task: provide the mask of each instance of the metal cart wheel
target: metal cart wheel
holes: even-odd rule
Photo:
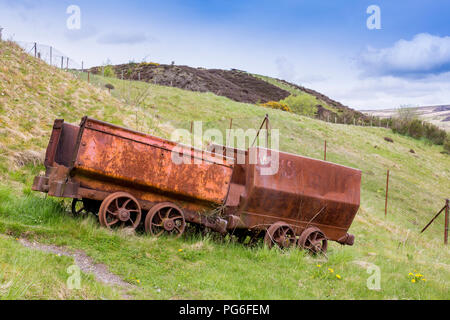
[[[314,254],[322,253],[326,254],[328,245],[328,240],[325,235],[320,229],[315,227],[311,227],[302,232],[298,241],[298,245]]]
[[[99,211],[99,220],[101,225],[109,229],[116,228],[129,228],[136,229],[140,224],[142,211],[138,200],[128,193],[119,192],[110,195],[103,201]]]
[[[146,232],[155,236],[158,237],[165,233],[169,234],[177,238],[181,236],[184,232],[186,227],[186,223],[183,211],[176,205],[172,203],[166,202],[158,204],[151,208],[146,217],[145,224]]]
[[[297,242],[295,232],[289,224],[282,222],[277,222],[269,227],[266,233],[264,240],[265,244],[270,248],[271,248],[275,245],[283,249],[295,246]]]

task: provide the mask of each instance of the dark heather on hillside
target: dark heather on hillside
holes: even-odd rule
[[[290,96],[290,92],[241,70],[227,70],[196,68],[186,66],[168,65],[161,65],[153,63],[131,63],[113,66],[116,77],[128,80],[139,80],[165,86],[175,87],[186,90],[198,92],[211,92],[217,95],[226,97],[232,100],[239,102],[257,104],[272,101],[280,101]],[[281,83],[285,84],[311,95],[319,99],[317,107],[318,109],[317,118],[324,120],[335,116],[346,118],[347,122],[354,118],[363,119],[368,118],[361,113],[350,108],[318,92],[280,79],[275,79]],[[324,103],[335,108],[340,114],[331,111],[324,108],[320,103]],[[102,74],[102,67],[93,67],[90,71],[95,74]]]
[[[235,70],[230,71],[214,69],[209,70],[200,68],[194,68],[186,66],[157,65],[153,64],[127,64],[114,66],[114,69],[117,77],[126,79],[139,80],[139,72],[140,74],[140,80],[160,85],[175,87],[187,90],[199,92],[211,92],[217,95],[224,96],[238,102],[249,103],[265,103],[269,101],[279,101],[284,99],[290,95],[290,93],[278,87],[250,75],[246,73]],[[101,74],[101,67],[91,68],[91,71],[96,74]]]

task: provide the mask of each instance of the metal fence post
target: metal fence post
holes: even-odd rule
[[[446,199],[446,205],[445,220],[445,224],[444,241],[445,245],[449,244],[448,243],[448,237],[449,219],[449,205],[450,207],[449,199]]]

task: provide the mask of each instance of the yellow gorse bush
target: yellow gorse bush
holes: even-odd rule
[[[288,112],[292,112],[291,108],[286,104],[284,103],[274,101],[270,101],[268,102],[263,104],[259,104],[262,106],[268,108],[280,110]]]

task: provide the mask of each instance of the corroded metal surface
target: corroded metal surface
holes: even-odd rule
[[[326,234],[327,238],[337,241],[346,236],[360,205],[360,193],[361,171],[327,162],[291,154],[279,152],[279,171],[273,175],[262,175],[260,171],[268,166],[261,163],[261,156],[257,157],[257,163],[251,164],[247,155],[245,190],[242,194],[238,209],[239,220],[238,227],[255,228],[265,228],[280,220],[290,224],[296,229],[297,235],[309,226],[315,226],[319,228]],[[260,154],[263,149],[250,149],[250,154]],[[272,151],[268,149],[267,153],[270,158]]]
[[[317,230],[323,237],[343,244],[352,245],[355,237],[347,233],[359,208],[360,196],[361,171],[327,162],[282,152],[278,153],[279,165],[277,171],[270,175],[263,174],[269,165],[260,155],[266,153],[265,159],[275,158],[275,151],[252,147],[246,151],[214,145],[206,152],[149,135],[144,134],[85,117],[79,126],[67,124],[62,120],[55,121],[46,155],[46,175],[35,179],[33,190],[47,193],[52,196],[81,199],[92,209],[101,208],[99,204],[118,192],[124,192],[137,202],[144,215],[150,210],[154,217],[154,209],[163,203],[170,203],[180,211],[185,221],[200,224],[222,233],[237,229],[270,231],[268,235],[274,237],[278,231],[292,230],[296,237],[311,242],[304,230]],[[175,163],[173,155],[184,152],[186,162]],[[208,216],[206,211],[220,207],[219,215]],[[108,224],[105,219],[107,210],[101,216],[102,224]],[[171,230],[170,218],[164,228]],[[124,210],[122,219],[128,218]]]
[[[111,182],[159,194],[168,194],[191,201],[209,202],[219,205],[225,203],[233,170],[233,159],[218,158],[208,154],[203,155],[205,161],[197,164],[194,160],[190,163],[174,164],[172,157],[172,152],[177,147],[176,143],[129,130],[91,119],[85,118],[82,123],[78,143],[79,147],[72,164],[75,175],[88,178],[84,183],[89,187],[88,179],[93,177],[97,181]],[[185,148],[186,154],[194,159],[201,159],[203,152],[192,148]],[[95,187],[102,190],[100,186]]]

